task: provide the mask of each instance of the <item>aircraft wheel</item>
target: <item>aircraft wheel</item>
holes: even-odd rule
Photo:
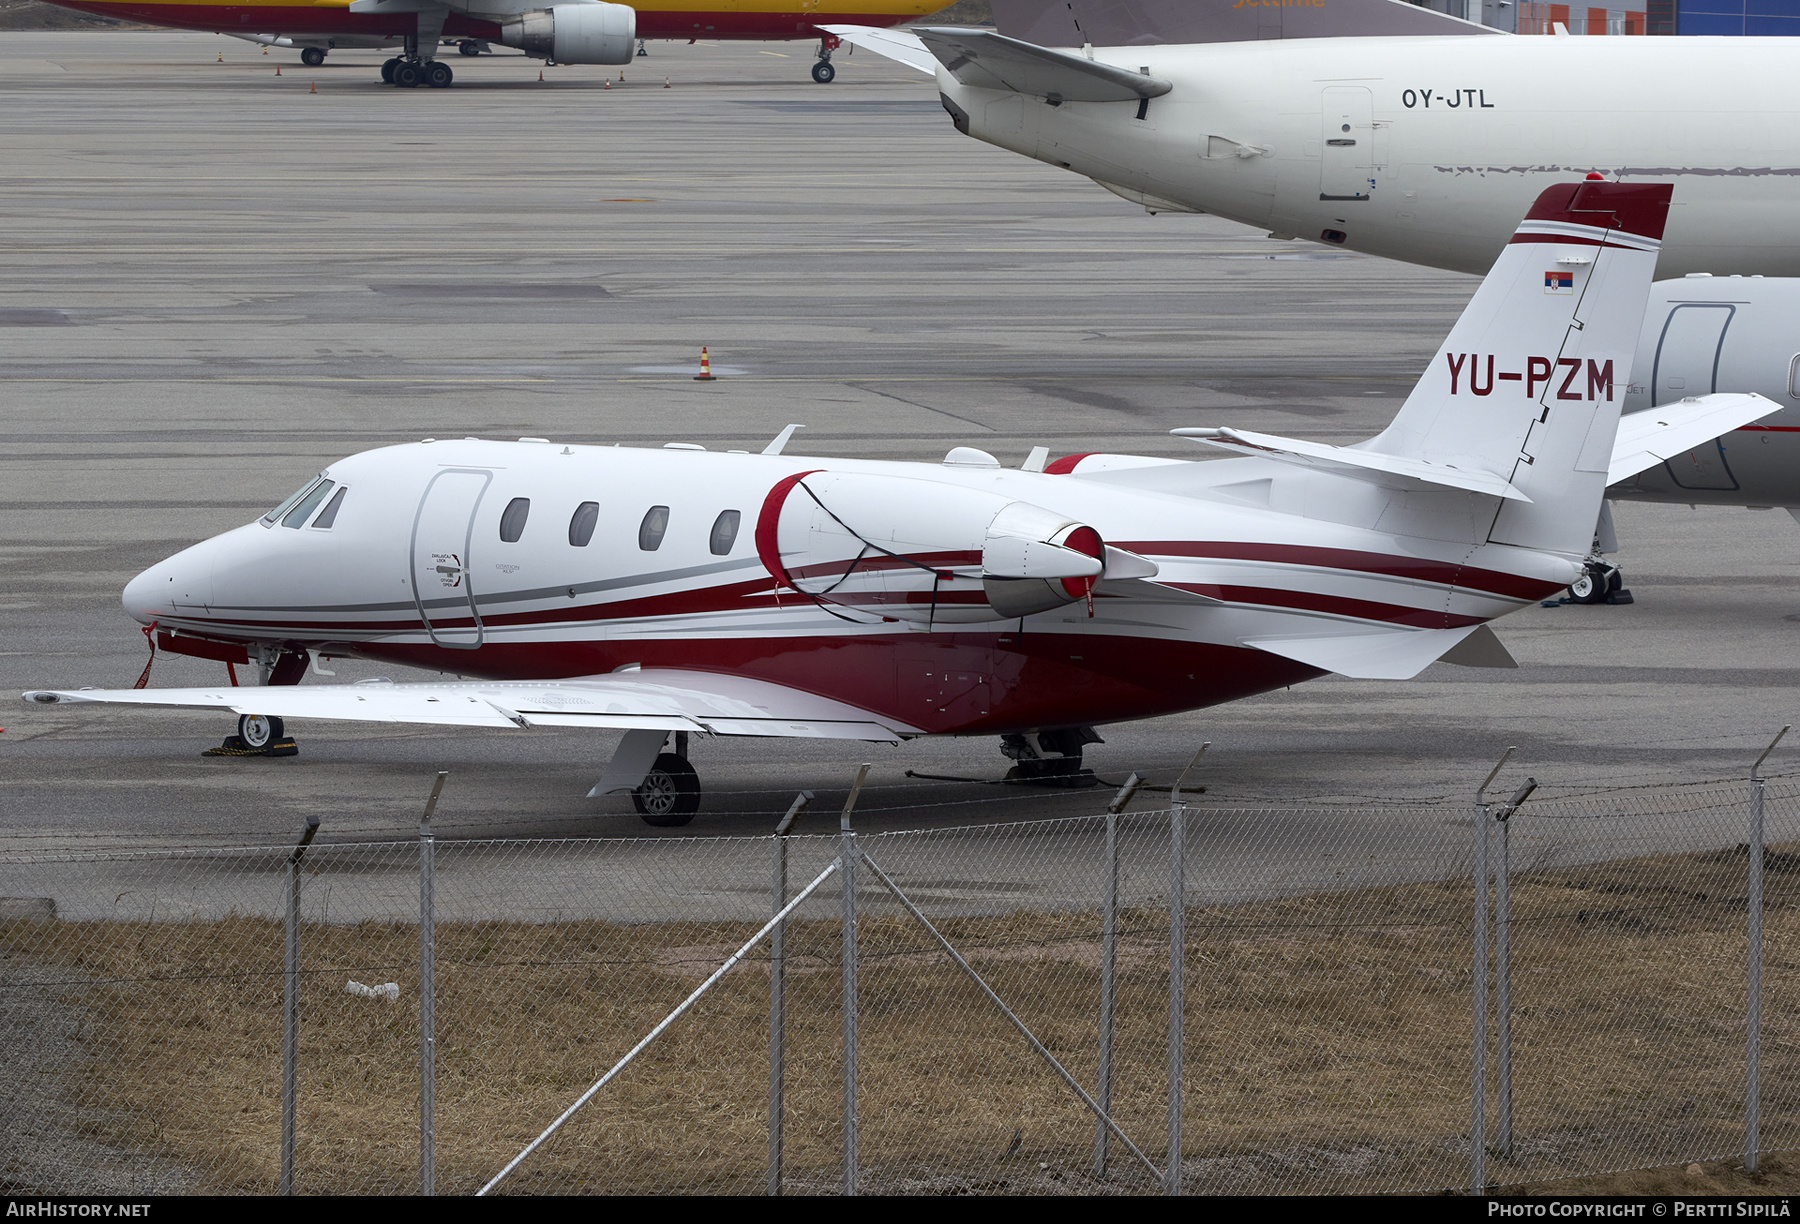
[[[656,827],[679,827],[688,824],[699,807],[700,787],[697,773],[685,758],[672,753],[663,753],[657,757],[641,785],[631,793],[635,808],[646,823]]]
[[[812,79],[816,82],[822,84],[831,83],[835,77],[835,70],[829,61],[821,60],[815,63],[811,71]]]
[[[480,46],[472,40],[462,40],[458,45],[459,52],[465,56],[473,57],[480,55]]]
[[[394,74],[396,68],[401,61],[399,57],[393,57],[383,63],[381,69],[381,75],[384,83],[393,84],[395,79]]]
[[[405,88],[413,88],[419,86],[422,74],[418,66],[411,62],[403,60],[396,64],[393,73],[392,82],[396,87]]]
[[[309,67],[317,67],[322,65],[326,58],[326,52],[318,48],[310,47],[303,49],[301,56],[302,62]]]
[[[1578,604],[1603,604],[1621,587],[1622,579],[1617,568],[1597,562],[1587,562],[1582,575],[1568,588],[1570,602]]]
[[[238,723],[238,736],[245,746],[252,749],[266,749],[271,743],[284,737],[284,725],[281,718],[250,714],[240,716]]]
[[[441,61],[433,60],[425,65],[422,72],[424,82],[431,87],[440,89],[449,87],[453,80],[453,71],[448,64]]]

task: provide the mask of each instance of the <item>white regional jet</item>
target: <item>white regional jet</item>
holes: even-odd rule
[[[984,30],[925,27],[912,32],[839,25],[829,31],[932,76],[956,129],[967,135],[1074,172],[1154,212],[1207,212],[1271,231],[1419,264],[1480,273],[1492,264],[1527,206],[1550,183],[1595,171],[1620,180],[1673,181],[1678,189],[1658,272],[1667,278],[1692,272],[1800,275],[1800,97],[1790,81],[1796,42],[1788,38],[1512,37],[1413,8],[1407,20],[1458,33],[1375,37],[1293,37],[1155,45],[1082,45],[1075,6],[1059,3],[1032,29],[1071,40],[1060,49]],[[1236,4],[1244,20],[1312,21],[1328,32],[1353,25],[1358,13],[1389,22],[1403,6],[1384,0],[1338,0],[1312,5]],[[1202,25],[1230,0],[1192,0]],[[1080,10],[1131,10],[1122,4],[1078,6]]]
[[[1209,463],[1093,453],[1048,462],[1042,447],[1017,471],[964,447],[937,464],[786,457],[787,432],[760,455],[562,446],[539,439],[432,441],[365,452],[338,462],[262,519],[186,550],[138,575],[124,590],[124,607],[173,652],[264,664],[271,687],[27,692],[27,701],[211,708],[237,712],[242,743],[267,746],[277,718],[332,718],[505,728],[555,725],[627,731],[594,794],[629,791],[651,824],[685,824],[699,803],[699,783],[681,751],[686,735],[831,737],[893,742],[928,734],[998,734],[1025,778],[1073,780],[1094,725],[1210,706],[1331,673],[1407,679],[1437,660],[1483,666],[1513,665],[1486,623],[1566,586],[1580,574],[1605,487],[1772,410],[1765,398],[1731,394],[1686,399],[1620,423],[1625,371],[1639,332],[1671,191],[1667,184],[1561,183],[1543,192],[1388,429],[1346,448],[1222,428],[1176,431],[1241,456]],[[464,682],[297,686],[309,652],[388,660],[482,679]]]

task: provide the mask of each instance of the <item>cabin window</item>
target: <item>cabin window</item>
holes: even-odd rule
[[[584,547],[588,545],[596,527],[598,515],[598,503],[587,500],[579,505],[571,518],[568,535],[569,543],[576,547]]]
[[[738,534],[741,517],[739,510],[725,510],[717,517],[711,531],[709,543],[711,554],[719,556],[729,555]]]
[[[263,516],[261,520],[265,526],[273,526],[320,482],[320,477],[314,477],[276,507]]]
[[[339,486],[336,492],[311,525],[315,529],[323,530],[332,528],[347,491],[347,486]]]
[[[300,528],[329,493],[334,486],[334,482],[326,480],[320,482],[301,499],[281,520],[281,526],[296,529]]]
[[[525,527],[531,503],[528,498],[519,497],[511,500],[503,512],[500,520],[499,535],[502,542],[513,543],[519,540]]]
[[[669,519],[669,506],[660,505],[651,507],[642,520],[638,535],[638,547],[644,551],[654,551],[659,548],[666,533]]]

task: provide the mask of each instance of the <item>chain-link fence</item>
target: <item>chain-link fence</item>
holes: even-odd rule
[[[1349,1192],[1504,1184],[1799,1146],[1800,788],[1784,783],[1629,792],[1505,809],[1174,810],[863,836],[416,842],[151,853],[0,854],[0,1177],[22,1192],[301,1193],[417,1193],[428,1169],[436,1192],[872,1192]],[[1752,963],[1761,965],[1760,1092],[1748,1094]],[[1480,860],[1504,889],[1476,888]],[[1762,850],[1750,830],[1761,793]]]

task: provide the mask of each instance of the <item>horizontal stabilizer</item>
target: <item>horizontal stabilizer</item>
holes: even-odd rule
[[[1779,410],[1779,405],[1757,394],[1726,394],[1690,398],[1627,415],[1620,420],[1607,473],[1607,484],[1616,483],[1644,471],[1672,457],[1708,443],[1722,435]]]
[[[1457,648],[1482,625],[1445,629],[1387,630],[1335,636],[1272,636],[1242,639],[1242,644],[1348,677],[1363,679],[1410,679]]]
[[[1134,101],[1166,95],[1173,87],[1169,81],[1090,59],[1075,53],[1049,49],[985,30],[927,27],[916,31],[921,44],[960,82],[974,88],[1007,91],[1046,98],[1054,102],[1101,102]]]
[[[875,52],[935,78],[938,61],[917,36],[909,31],[852,25],[825,25],[818,28],[856,46]]]
[[[1520,501],[1531,500],[1499,475],[1471,466],[1465,467],[1418,458],[1310,442],[1227,428],[1183,428],[1171,433],[1230,450],[1323,470],[1398,489],[1445,487]]]
[[[375,682],[341,685],[54,691],[26,692],[25,700],[39,704],[102,703],[220,710],[277,717],[501,728],[542,726],[710,733],[720,735],[847,739],[895,743],[916,729],[887,723],[870,712],[787,687],[747,678],[698,672],[653,669],[568,680],[397,684]]]
[[[1518,663],[1487,624],[1483,624],[1441,657],[1439,661],[1465,667],[1517,669]]]

